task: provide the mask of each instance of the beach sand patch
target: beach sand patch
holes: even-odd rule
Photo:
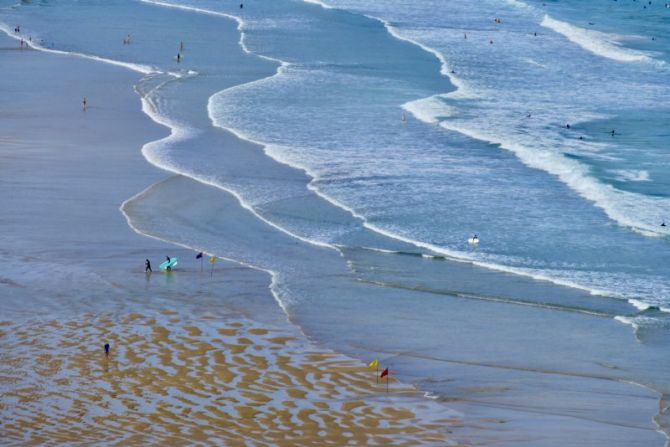
[[[0,438],[9,444],[119,443],[123,445],[217,443],[232,445],[322,446],[365,445],[449,445],[448,430],[459,424],[457,417],[443,405],[422,398],[415,390],[391,380],[388,394],[385,382],[377,384],[374,372],[357,361],[319,347],[284,328],[260,327],[255,322],[240,320],[228,321],[183,319],[174,310],[150,316],[132,314],[119,317],[86,315],[76,322],[33,321],[19,325],[5,324],[0,346],[3,361],[0,365],[0,392],[2,396]],[[102,346],[106,342],[111,344],[111,354],[106,356]],[[454,421],[452,427],[443,421]]]

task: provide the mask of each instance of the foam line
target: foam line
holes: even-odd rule
[[[158,154],[159,150],[165,146],[189,139],[195,135],[196,131],[173,121],[157,113],[153,105],[146,95],[141,97],[142,105],[142,111],[155,122],[170,129],[170,134],[164,138],[146,143],[142,148],[142,153],[146,160],[153,165],[163,170],[176,174],[182,175],[204,184],[211,186],[224,191],[234,196],[241,206],[260,220],[272,227],[289,236],[307,243],[321,247],[337,250],[335,247],[329,244],[308,239],[291,232],[267,219],[261,215],[248,203],[243,198],[238,192],[224,186],[212,179],[207,178],[194,172],[190,172],[178,166],[170,160],[165,158],[161,158]]]
[[[216,256],[221,259],[258,271],[266,273],[270,276],[270,281],[269,288],[275,300],[287,317],[291,317],[290,316],[287,306],[279,297],[279,276],[278,272],[260,267],[240,260],[226,257],[219,254],[211,252],[182,243],[156,236],[142,231],[133,224],[132,219],[126,210],[128,205],[132,202],[141,198],[149,192],[155,185],[151,185],[144,190],[136,194],[122,203],[119,208],[128,225],[133,231],[141,236],[156,240],[190,250],[201,252],[208,256]]]
[[[662,63],[649,56],[649,53],[622,47],[618,41],[616,35],[606,33],[594,30],[584,29],[566,22],[559,21],[546,14],[541,22],[541,26],[548,28],[564,36],[569,40],[584,49],[596,55],[621,62],[642,62],[647,63],[651,62]]]
[[[238,25],[237,29],[240,33],[239,45],[245,53],[270,61],[279,63],[282,65],[288,65],[288,63],[282,60],[263,55],[258,54],[251,51],[246,44],[246,33],[244,32],[245,22],[240,17],[230,14],[222,12],[210,10],[202,8],[190,6],[171,3],[159,0],[140,0],[141,2],[155,5],[163,7],[177,9],[196,13],[209,15],[227,18],[236,21]]]
[[[18,35],[12,31],[8,25],[0,21],[0,30],[2,31],[10,37],[18,41],[23,40],[26,45],[35,50],[41,51],[54,54],[72,56],[96,61],[120,67],[147,75],[150,74],[161,73],[161,71],[151,66],[115,60],[93,55],[77,52],[71,52],[62,50],[50,49],[36,43],[36,42],[24,39],[22,35]]]

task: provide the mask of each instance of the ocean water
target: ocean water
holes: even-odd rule
[[[631,382],[651,388],[664,397],[670,390],[667,372],[670,284],[670,226],[670,10],[663,3],[487,0],[482,2],[326,0],[322,3],[282,0],[236,3],[207,0],[161,1],[73,1],[1,2],[0,18],[10,35],[15,24],[42,49],[66,52],[126,66],[145,75],[136,87],[146,113],[169,129],[170,136],[149,143],[141,150],[149,162],[183,177],[153,186],[130,200],[123,209],[134,229],[151,236],[227,256],[272,272],[275,295],[287,314],[311,336],[355,355],[386,354],[402,374],[437,396],[454,395],[452,384],[441,377],[477,377],[477,386],[501,380],[517,384],[523,413],[542,405],[585,411],[594,396],[560,394],[573,377],[603,381],[606,395],[610,383]],[[570,422],[557,410],[540,426],[552,435],[541,442],[532,428],[533,445],[554,445]],[[647,428],[620,433],[610,427],[609,438],[592,438],[589,445],[631,445],[632,440],[651,439]],[[530,390],[548,383],[530,374],[556,376],[556,401],[539,403]],[[484,399],[500,411],[508,411],[509,397],[491,393]],[[667,408],[662,404],[655,417],[656,428],[668,433]],[[620,428],[630,422],[623,413],[597,415]],[[475,248],[466,241],[474,233],[481,239]],[[597,431],[582,419],[588,434]]]

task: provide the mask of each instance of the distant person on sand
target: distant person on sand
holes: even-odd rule
[[[145,273],[152,273],[152,271],[151,264],[149,259],[146,259],[145,262]]]
[[[82,100],[82,110],[85,111],[87,110],[87,100],[85,96]]]
[[[107,358],[109,355],[110,350],[110,346],[109,343],[106,343],[104,346],[105,354]]]

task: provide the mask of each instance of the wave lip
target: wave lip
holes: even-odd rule
[[[650,53],[623,47],[620,42],[620,36],[599,31],[586,29],[564,22],[555,19],[546,14],[541,22],[541,26],[548,28],[564,36],[569,40],[586,50],[596,55],[621,62],[641,62],[645,63],[660,62],[651,57]]]

